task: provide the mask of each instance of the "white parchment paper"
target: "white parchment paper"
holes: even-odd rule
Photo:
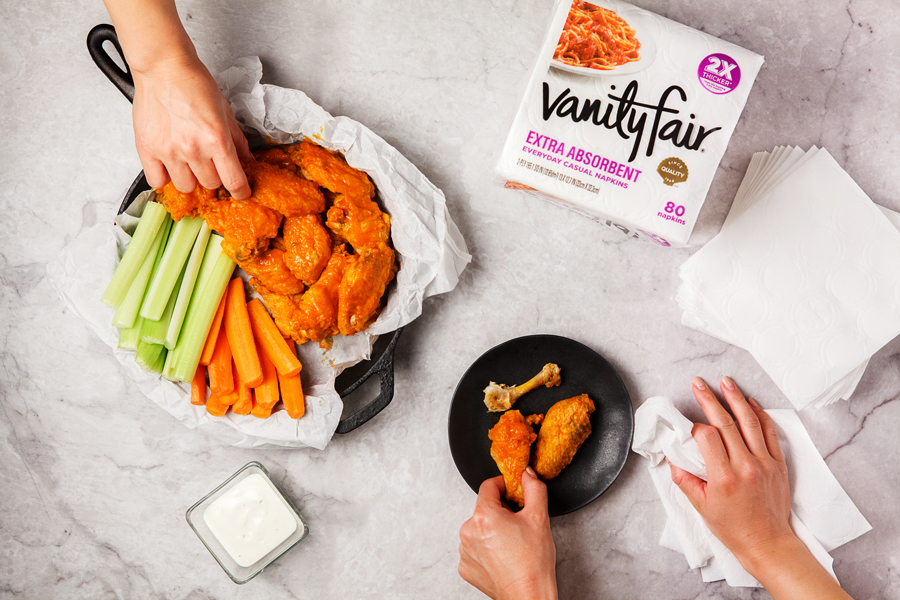
[[[340,370],[367,358],[376,337],[408,324],[421,314],[424,298],[452,290],[470,258],[463,237],[450,218],[443,193],[394,148],[363,125],[345,117],[333,117],[300,91],[261,84],[262,66],[257,57],[247,57],[216,78],[244,128],[276,143],[295,143],[307,138],[329,149],[343,153],[350,165],[366,172],[376,185],[379,200],[392,219],[391,237],[400,265],[395,282],[389,286],[384,310],[365,332],[348,338],[336,335],[333,348],[325,353],[314,342],[298,346],[308,413],[296,421],[280,409],[266,420],[229,413],[223,418],[210,417],[204,407],[191,406],[189,385],[172,383],[135,365],[132,352],[118,350],[118,330],[110,325],[114,310],[99,301],[129,240],[138,216],[150,194],[145,195],[113,223],[102,223],[80,233],[47,268],[48,275],[69,309],[84,320],[113,351],[122,366],[144,394],[190,428],[198,428],[231,445],[248,448],[309,446],[324,450],[340,419],[343,404],[333,385]]]

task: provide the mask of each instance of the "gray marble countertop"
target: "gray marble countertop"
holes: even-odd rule
[[[351,116],[385,137],[442,189],[474,257],[455,291],[427,301],[423,316],[407,327],[398,345],[396,397],[390,407],[363,428],[334,438],[326,450],[259,451],[230,448],[182,425],[141,394],[106,348],[62,303],[45,277],[45,264],[86,227],[111,218],[140,166],[133,145],[130,106],[93,65],[84,46],[88,30],[108,17],[100,0],[36,1],[0,4],[0,444],[0,598],[479,598],[457,574],[458,528],[473,510],[475,496],[457,473],[448,448],[447,413],[454,386],[469,364],[490,347],[521,334],[550,333],[576,338],[609,358],[624,379],[636,407],[653,394],[687,399],[691,375],[714,380],[727,373],[769,408],[790,405],[748,353],[682,326],[675,300],[678,265],[719,230],[752,153],[783,144],[825,146],[875,202],[900,211],[900,138],[897,96],[900,85],[900,13],[894,0],[840,0],[680,2],[636,0],[636,4],[765,55],[766,61],[713,183],[689,249],[664,249],[630,239],[560,208],[496,185],[490,175],[548,20],[550,0],[348,1],[183,0],[179,10],[202,58],[215,73],[246,54],[262,57],[265,82],[301,89],[333,114]],[[852,400],[800,416],[834,474],[873,525],[873,531],[833,552],[836,573],[855,599],[900,597],[900,531],[895,500],[900,496],[900,339],[876,354]],[[553,520],[561,598],[766,598],[767,593],[702,582],[681,556],[657,545],[666,516],[641,459],[634,454],[609,492],[582,510]],[[307,518],[312,532],[306,541],[245,587],[232,585],[186,524],[183,514],[190,505],[251,459],[264,463]]]

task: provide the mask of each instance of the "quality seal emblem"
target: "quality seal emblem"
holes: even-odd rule
[[[658,166],[657,171],[662,178],[665,185],[670,186],[686,181],[688,178],[689,171],[687,166],[684,161],[676,157],[670,157],[663,160]]]

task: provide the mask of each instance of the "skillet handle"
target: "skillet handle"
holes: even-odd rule
[[[377,373],[380,378],[380,389],[377,397],[357,412],[345,418],[341,419],[335,431],[342,434],[352,431],[367,422],[389,405],[393,398],[394,390],[394,353],[401,329],[395,332],[389,346],[384,352],[377,365],[366,377],[358,381],[353,387],[355,389],[373,375]]]
[[[87,38],[87,44],[90,55],[97,66],[126,98],[133,103],[135,91],[133,77],[125,59],[124,54],[118,40],[116,32],[112,25],[100,24],[91,29]],[[121,58],[122,62],[127,68],[123,71],[107,52],[103,45],[107,41],[111,42]]]

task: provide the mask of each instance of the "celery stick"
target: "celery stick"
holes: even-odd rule
[[[142,305],[140,313],[144,318],[156,321],[160,320],[190,252],[201,228],[205,223],[201,217],[192,218],[184,216],[173,228],[160,263],[154,274]]]
[[[196,292],[191,299],[184,325],[178,343],[173,351],[172,376],[177,381],[190,382],[195,372],[216,310],[236,265],[227,255],[222,252],[220,246],[213,246],[212,239],[207,253],[218,251],[214,266],[205,281],[201,278],[197,281]],[[205,256],[204,266],[208,263]],[[201,268],[201,276],[205,269]]]
[[[165,359],[168,354],[168,350],[163,348],[160,353],[156,361],[150,366],[150,370],[160,375],[165,363]]]
[[[118,348],[125,350],[136,351],[138,347],[141,337],[142,324],[144,320],[139,316],[138,316],[133,327],[121,329],[119,333],[119,339]]]
[[[198,309],[197,306],[214,271],[219,258],[225,256],[221,248],[223,238],[216,234],[211,234],[202,261],[194,288],[196,292],[192,294],[191,300],[189,301],[184,323],[182,327],[183,332],[179,334],[178,342],[171,352],[172,360],[165,373],[174,380],[178,380],[175,369],[180,366],[182,361],[178,358],[186,354],[186,344],[182,343],[186,334],[185,330],[198,327],[191,322]]]
[[[184,274],[184,268],[180,274],[175,287],[172,292],[164,312],[158,321],[154,321],[148,318],[139,317],[144,321],[141,332],[141,341],[154,344],[165,344],[165,340],[178,295],[178,289],[182,282]]]
[[[101,299],[107,305],[117,308],[126,296],[146,257],[150,252],[151,247],[168,214],[163,206],[155,202],[147,202],[133,237]]]
[[[178,296],[166,335],[165,344],[166,348],[173,349],[176,345],[197,280],[199,271],[207,248],[210,235],[210,230],[207,224],[203,222],[186,265],[183,279],[178,288]]]
[[[146,370],[159,373],[164,365],[166,350],[163,345],[140,342],[135,358],[135,362],[140,366]]]
[[[162,375],[162,377],[168,380],[174,381],[172,374],[172,364],[174,355],[174,351],[168,351],[166,355],[163,367],[160,374]]]
[[[161,257],[163,245],[173,222],[166,212],[165,221],[152,244],[150,253],[146,256],[125,297],[117,308],[111,325],[121,328],[131,328],[134,324],[153,270]]]
[[[221,244],[225,238],[217,234],[211,234],[206,248],[204,254],[200,269],[198,273],[195,288],[200,292],[211,274],[216,264],[217,259],[222,254]]]

